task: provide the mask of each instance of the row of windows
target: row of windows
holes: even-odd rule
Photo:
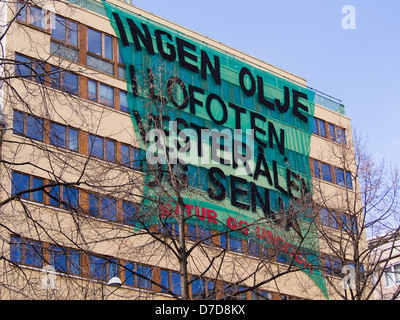
[[[128,112],[127,92],[123,90],[112,87],[100,82],[92,80],[80,75],[58,68],[19,54],[15,54],[16,64],[16,69],[15,71],[17,76],[36,81],[48,85],[53,88],[58,89],[77,96],[126,112]],[[81,82],[86,82],[87,92],[81,92],[80,88]]]
[[[60,16],[51,14],[40,8],[19,1],[17,5],[17,10],[19,10],[18,21],[25,23],[44,30],[51,33],[51,39],[50,48],[52,54],[77,62],[106,73],[125,79],[125,70],[119,52],[117,40],[115,37],[85,26],[79,23]],[[82,51],[86,54],[80,58],[80,51]]]
[[[312,173],[313,177],[337,184],[338,185],[349,189],[353,189],[353,185],[351,172],[342,169],[320,161],[318,160],[312,159]]]
[[[357,221],[355,217],[350,216],[344,213],[338,213],[334,211],[330,210],[326,208],[321,208],[319,211],[319,220],[322,225],[352,233],[354,234],[356,231],[356,225]]]
[[[49,244],[39,241],[22,238],[18,236],[12,236],[10,243],[10,260],[14,263],[38,268],[42,268],[45,265],[51,265],[57,272],[76,276],[80,276],[106,282],[111,278],[115,276],[120,277],[124,285],[158,292],[169,293],[171,292],[176,295],[182,295],[181,284],[181,280],[179,272],[174,271],[162,268],[158,268],[130,261],[126,261],[94,254],[88,254],[81,251]],[[251,290],[248,295],[245,292],[237,294],[247,288],[243,286],[236,286],[225,282],[221,283],[208,279],[191,276],[191,290],[192,298],[197,299],[211,299],[222,298],[263,300],[268,299],[272,299],[272,293],[261,290]],[[222,289],[224,293],[218,293]]]
[[[46,179],[41,178],[14,171],[13,170],[11,182],[12,195],[24,199],[37,202],[64,209],[75,211],[80,210],[92,216],[100,218],[132,225],[136,222],[136,213],[135,206],[132,202],[124,201],[120,202],[115,198],[89,192],[72,186],[56,184]]]
[[[85,140],[79,137],[86,134],[81,130],[50,121],[47,127],[44,119],[14,109],[13,124],[13,130],[14,134],[22,135],[40,141],[47,142],[52,145],[68,149],[77,152],[82,149],[87,150],[87,154],[94,157],[116,163],[138,170],[142,170],[144,158],[140,150],[130,145],[118,142],[114,140],[87,133],[87,140],[86,148],[80,148],[80,143]]]
[[[313,133],[341,144],[346,144],[346,142],[345,129],[317,118],[314,118],[314,124]]]
[[[389,287],[400,284],[400,264],[396,264],[388,267],[384,269],[385,285],[387,287]]]

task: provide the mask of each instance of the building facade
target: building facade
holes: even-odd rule
[[[342,247],[356,232],[358,220],[347,207],[358,205],[351,125],[341,103],[307,87],[306,80],[124,2],[88,0],[84,2],[62,1],[35,3],[20,1],[8,2],[3,19],[12,22],[3,40],[5,62],[2,106],[6,124],[1,146],[2,162],[2,247],[3,253],[1,297],[5,299],[180,299],[341,299],[342,266],[353,263],[351,246]]]

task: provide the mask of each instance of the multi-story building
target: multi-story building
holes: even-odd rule
[[[350,120],[340,102],[307,87],[306,80],[121,1],[75,1],[27,2],[6,2],[5,21],[12,21],[3,40],[4,57],[3,110],[7,126],[2,138],[1,234],[2,238],[1,297],[15,299],[38,298],[88,299],[113,298],[168,299],[172,298],[313,299],[340,298],[335,288],[342,290],[341,266],[351,258],[351,247],[337,253],[357,225],[357,220],[346,207],[357,192]],[[152,146],[143,139],[152,125],[173,135],[174,122],[185,134],[179,143],[194,142],[190,160],[177,180],[170,176],[176,171],[167,166],[164,172],[146,162]],[[161,159],[162,146],[157,145],[152,157]],[[230,140],[223,134],[223,129],[229,129],[234,138]],[[310,204],[309,190],[319,207]],[[200,150],[211,150],[208,159]],[[240,167],[237,159],[249,165]],[[162,184],[151,183],[162,177]],[[209,134],[196,140],[200,133]]]
[[[384,236],[376,237],[370,240],[369,244],[374,253],[371,259],[371,264],[375,265],[374,272],[374,287],[375,285],[374,298],[377,300],[398,300],[400,279],[400,274],[399,241],[395,233],[390,233]]]

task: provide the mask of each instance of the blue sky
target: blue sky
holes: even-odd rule
[[[400,10],[400,0],[373,1],[369,0],[282,0],[278,1],[260,0],[204,0],[198,1],[176,0],[132,0],[135,6],[167,19],[306,79],[309,86],[342,100],[346,108],[346,115],[351,118],[353,129],[367,139],[368,146],[377,161],[384,159],[387,164],[400,167],[400,23],[398,17]],[[354,6],[356,14],[356,29],[346,30],[342,28],[342,20],[345,16],[341,8],[346,5]]]

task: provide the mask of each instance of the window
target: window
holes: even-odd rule
[[[44,82],[44,77],[46,73],[45,70],[44,63],[32,59],[18,54],[16,54],[16,69],[15,71],[17,76],[26,78],[32,80],[34,80],[38,82],[43,84]]]
[[[349,215],[344,213],[341,213],[340,216],[340,222],[342,230],[346,231],[353,234],[356,232],[356,225],[357,221],[355,217]]]
[[[198,225],[188,225],[188,234],[189,240],[194,241],[202,241],[202,243],[207,244],[212,244],[212,233],[211,229]]]
[[[96,217],[100,217],[109,220],[116,221],[117,217],[116,212],[117,212],[116,207],[117,204],[116,199],[91,193],[89,193],[89,214]]]
[[[73,151],[78,151],[78,130],[54,122],[50,122],[50,143],[57,146],[69,149]]]
[[[40,8],[35,7],[27,4],[27,3],[20,1],[19,0],[17,7],[17,9],[19,13],[17,17],[17,20],[21,21],[40,28],[43,29],[45,28],[45,12]]]
[[[331,182],[333,182],[338,185],[344,187],[351,189],[353,188],[351,172],[336,167],[332,167],[331,165],[321,162],[317,160],[313,160],[313,177],[321,179]]]
[[[322,179],[327,181],[332,182],[332,177],[331,166],[325,163],[321,163],[321,173]]]
[[[119,104],[120,110],[125,112],[129,112],[128,106],[127,93],[127,92],[120,90],[119,91]]]
[[[88,80],[88,99],[111,107],[114,107],[114,89],[111,87],[93,80]]]
[[[213,281],[201,278],[197,278],[193,276],[192,277],[192,298],[202,300],[207,299],[205,298],[214,300],[216,298],[215,293],[214,283]]]
[[[395,285],[400,283],[400,264],[396,264],[398,265],[393,265],[386,268],[385,268],[384,272],[385,282],[385,286],[388,287]]]
[[[49,187],[49,205],[57,207],[61,207],[67,210],[77,210],[79,207],[79,189],[68,186],[62,185],[57,184]]]
[[[88,138],[89,147],[88,145],[89,154],[95,157],[103,159],[104,157],[104,139],[100,137],[93,135],[89,134],[89,140]]]
[[[43,202],[43,191],[39,190],[34,192],[30,192],[27,190],[39,188],[43,186],[43,179],[31,176],[21,173],[13,171],[12,176],[12,195],[15,195],[21,192],[20,198],[39,202]],[[23,191],[28,191],[26,193]]]
[[[64,43],[70,45],[77,47],[78,45],[78,24],[65,18],[59,16],[55,16],[54,26],[51,30],[51,37],[54,39]]]
[[[334,167],[335,175],[335,183],[341,186],[345,186],[345,176],[344,171],[345,170]]]
[[[318,135],[325,137],[327,137],[326,128],[326,122],[320,119],[314,118],[314,124],[313,133],[317,134]]]
[[[143,159],[142,154],[140,150],[136,148],[126,144],[121,144],[121,164],[137,170],[143,170]]]
[[[103,33],[87,27],[87,53],[88,51],[87,60],[87,66],[91,67],[103,72],[113,75],[114,74],[114,70],[113,59],[114,61],[113,52],[113,38],[110,36]]]
[[[137,220],[137,216],[134,204],[129,202],[123,201],[122,202],[122,215],[123,223],[126,224],[130,225],[134,225]]]
[[[242,252],[242,244],[240,239],[236,239],[230,236],[224,235],[226,234],[221,234],[220,237],[220,246],[225,249],[227,249],[238,252]]]
[[[273,298],[271,293],[270,292],[259,290],[261,291],[253,290],[251,292],[251,300],[272,300]]]
[[[24,113],[20,111],[14,110],[13,129],[14,134],[19,134],[33,139],[43,141],[43,136],[44,130],[43,123],[43,119],[37,117],[29,114]]]
[[[326,122],[323,120],[316,118],[314,118],[314,122],[313,133],[329,139],[338,143],[345,144],[346,142],[345,133],[345,129],[337,126],[331,123]]]
[[[116,143],[115,141],[100,137],[95,135],[89,134],[88,141],[88,149],[89,155],[102,159],[114,162],[116,161]]]
[[[152,272],[151,267],[143,265],[137,265],[137,275],[138,273],[137,282],[137,287],[144,289],[151,289],[151,284]]]
[[[256,241],[257,240],[248,239],[247,244],[247,252],[250,256],[251,255],[259,257],[264,257],[268,256],[268,251],[266,247]]]
[[[20,238],[12,235],[10,245],[10,260],[16,263],[30,266],[39,268],[42,267],[43,255],[43,247],[41,242]]]
[[[51,40],[50,47],[51,53],[64,58],[77,62],[79,61],[78,35],[78,24],[65,18],[56,15],[53,26],[51,30]]]
[[[177,272],[161,269],[160,271],[161,281],[161,285],[164,287],[160,290],[163,292],[170,291],[174,294],[179,295],[183,294],[182,293],[181,289],[180,274]]]
[[[319,213],[319,215],[320,223],[326,226],[338,229],[338,222],[336,212],[328,210],[327,208],[320,208]]]
[[[152,273],[151,267],[143,265],[137,265],[131,262],[126,262],[125,265],[124,269],[125,279],[125,284],[128,285],[133,286],[144,289],[151,289],[151,285]]]
[[[78,75],[75,74],[55,67],[51,67],[50,80],[51,86],[54,88],[70,93],[77,95],[78,95],[79,91],[78,82]]]
[[[325,264],[326,272],[327,274],[341,276],[342,266],[341,260],[337,257],[326,255],[324,261],[325,259]]]
[[[106,259],[106,258],[94,255],[90,255],[89,257],[90,265],[90,277],[101,281],[108,282],[112,277],[117,276],[118,276],[118,270],[117,266],[116,261],[115,259]]]
[[[50,247],[50,265],[54,267],[54,269],[58,272],[66,273],[74,275],[80,275],[80,253],[77,251],[52,245]]]

